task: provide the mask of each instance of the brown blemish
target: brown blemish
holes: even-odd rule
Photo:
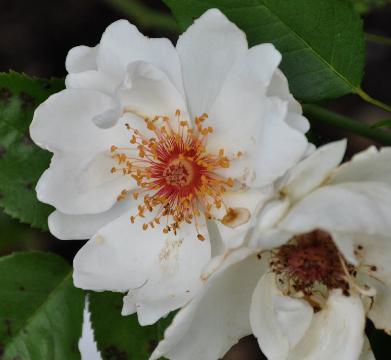
[[[36,102],[35,101],[34,97],[33,97],[29,94],[25,92],[21,92],[19,95],[19,98],[22,104],[22,110],[27,110],[30,108],[34,107]]]
[[[168,261],[169,258],[173,256],[177,255],[177,251],[182,244],[183,243],[183,239],[178,240],[174,239],[169,239],[166,243],[164,247],[162,249],[159,254],[159,259],[162,261]]]
[[[4,157],[6,153],[6,149],[2,146],[0,146],[0,159]]]
[[[251,215],[248,209],[244,208],[229,208],[227,212],[221,221],[221,223],[231,228],[235,228],[246,223],[250,220]]]
[[[103,357],[104,359],[113,360],[128,360],[128,357],[126,352],[124,351],[122,351],[115,346],[113,345],[106,347],[103,351]]]
[[[3,87],[4,88],[0,88],[0,101],[4,103],[5,104],[9,104],[10,101],[12,96],[12,92],[7,88]]]

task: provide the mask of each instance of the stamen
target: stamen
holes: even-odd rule
[[[143,229],[153,228],[160,223],[162,217],[166,218],[167,224],[163,229],[164,233],[172,232],[176,234],[182,223],[194,223],[197,233],[197,237],[201,242],[206,238],[199,232],[201,212],[208,219],[214,218],[211,214],[213,208],[220,209],[224,204],[221,197],[228,189],[234,187],[234,180],[217,175],[216,170],[230,167],[230,159],[224,155],[224,149],[220,149],[217,155],[208,153],[205,148],[209,134],[213,133],[213,127],[203,127],[204,121],[209,117],[206,113],[195,119],[195,128],[192,127],[189,121],[183,120],[181,111],[177,108],[175,115],[178,130],[174,130],[169,118],[165,116],[156,116],[152,118],[144,117],[147,131],[152,133],[147,135],[127,124],[126,129],[131,132],[130,143],[136,146],[137,156],[130,156],[126,151],[131,148],[122,148],[112,145],[110,151],[118,166],[111,169],[111,173],[120,173],[131,176],[142,190],[134,192],[132,196],[136,201],[143,192],[143,198],[136,214],[130,218],[131,223],[135,222],[136,217],[144,218],[146,211],[152,212],[156,209],[153,221],[143,224]],[[124,191],[118,196],[118,200],[122,200],[128,192]],[[125,108],[124,112],[136,113],[130,108]]]

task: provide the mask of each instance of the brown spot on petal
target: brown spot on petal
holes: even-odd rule
[[[251,215],[249,210],[245,208],[229,208],[226,214],[221,221],[221,223],[231,228],[235,228],[246,223],[250,220]]]
[[[104,240],[104,237],[100,235],[97,235],[95,238],[96,243],[99,245],[103,244]]]

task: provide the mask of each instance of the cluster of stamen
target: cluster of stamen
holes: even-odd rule
[[[377,268],[375,265],[371,265],[360,262],[355,266],[346,261],[336,246],[330,234],[322,230],[316,230],[311,232],[296,236],[286,244],[271,252],[270,265],[271,270],[276,274],[278,286],[285,295],[298,297],[302,297],[310,303],[316,312],[320,310],[328,296],[328,292],[333,289],[340,289],[345,296],[350,296],[352,289],[363,296],[370,298],[371,304],[377,290],[365,284],[358,284],[356,277],[359,271],[364,270],[372,278],[378,280],[375,275]],[[356,258],[362,261],[364,249],[362,245],[358,245],[354,251]]]
[[[288,295],[299,292],[309,297],[323,289],[329,290],[340,288],[346,296],[349,294],[350,285],[347,277],[354,275],[354,267],[346,262],[346,261],[339,252],[330,235],[326,232],[320,230],[316,230],[311,232],[294,237],[289,243],[282,246],[273,254],[270,265],[272,270],[276,273],[280,283],[285,285],[285,289]]]
[[[144,119],[149,136],[127,124],[126,128],[131,132],[130,141],[133,147],[125,148],[111,147],[111,154],[119,165],[110,169],[112,173],[120,172],[125,175],[130,176],[137,182],[139,190],[131,193],[135,200],[142,198],[136,215],[131,216],[130,220],[133,224],[137,217],[146,218],[146,213],[154,211],[153,220],[143,223],[143,229],[153,228],[164,220],[163,233],[171,231],[175,233],[182,223],[195,223],[199,240],[204,240],[204,236],[199,231],[200,218],[203,214],[208,220],[213,217],[211,213],[212,208],[220,209],[224,204],[222,196],[234,183],[232,179],[223,177],[216,174],[216,170],[230,167],[230,161],[221,148],[216,155],[208,153],[205,148],[208,136],[213,132],[213,128],[202,126],[207,117],[207,113],[195,119],[194,126],[187,121],[181,120],[181,114],[178,109],[175,114],[175,127],[169,117],[159,116],[152,118],[145,117]],[[124,188],[117,200],[122,200],[127,196],[128,190]]]

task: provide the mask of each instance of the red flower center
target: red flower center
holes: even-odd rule
[[[233,180],[219,175],[216,170],[229,167],[230,161],[224,154],[224,150],[220,149],[218,154],[210,154],[205,147],[208,135],[213,132],[213,128],[201,125],[207,118],[206,113],[196,119],[194,128],[186,121],[180,121],[180,110],[176,111],[177,124],[175,128],[168,117],[157,116],[152,119],[147,118],[143,119],[151,136],[143,133],[127,124],[127,129],[133,132],[130,143],[136,146],[138,152],[137,156],[130,156],[129,152],[135,148],[119,148],[113,145],[111,149],[113,157],[118,163],[120,167],[113,167],[111,171],[115,173],[120,171],[127,176],[131,176],[137,183],[141,190],[133,192],[133,198],[138,199],[139,195],[143,194],[143,202],[138,207],[138,213],[130,218],[133,224],[137,216],[144,219],[146,210],[151,212],[156,208],[156,213],[153,221],[145,222],[142,228],[154,227],[159,224],[162,217],[166,218],[166,225],[163,232],[176,231],[183,222],[194,223],[198,231],[198,219],[201,215],[201,209],[206,218],[212,218],[211,211],[213,207],[218,208],[225,206],[222,200],[222,196],[227,189],[233,186]],[[128,191],[124,189],[119,196],[118,201],[124,199]],[[198,239],[203,240],[203,236],[198,232]]]

